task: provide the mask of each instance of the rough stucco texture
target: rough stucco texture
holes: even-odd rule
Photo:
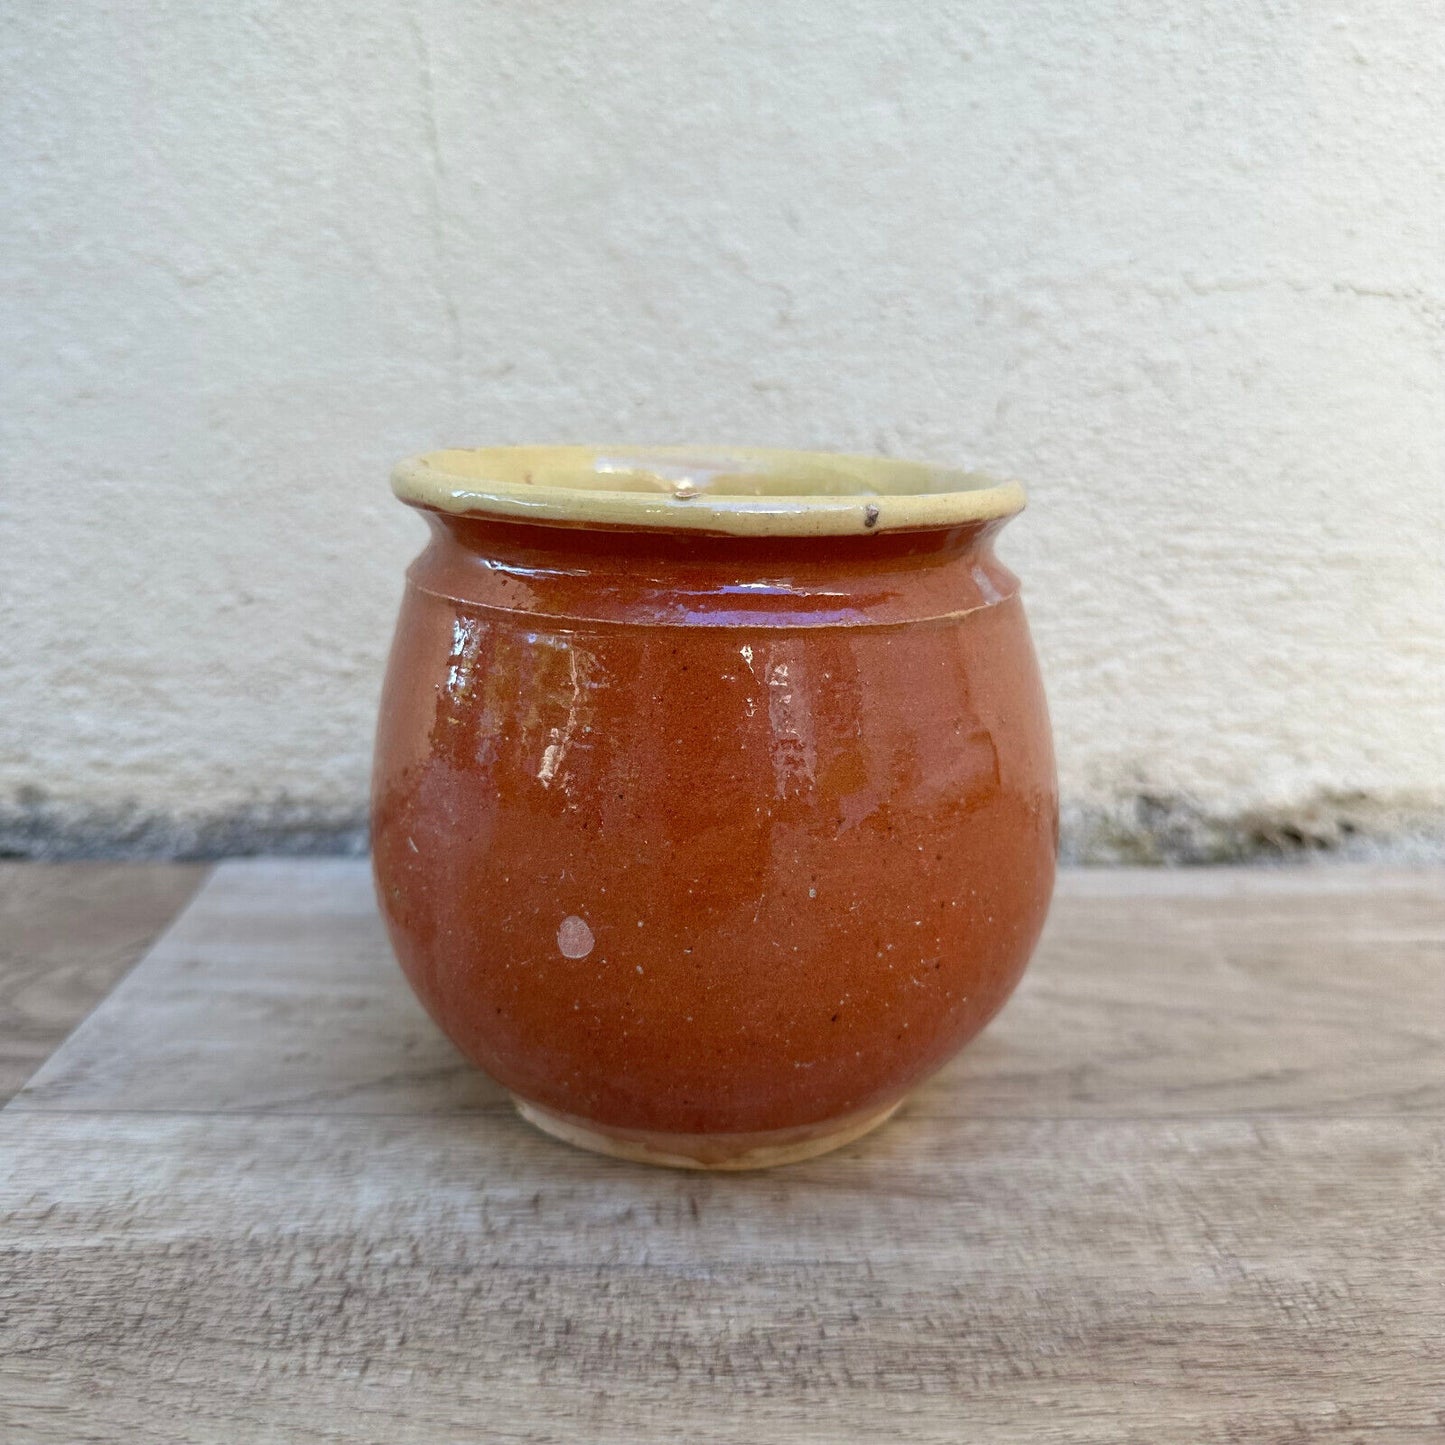
[[[1033,501],[1002,549],[1023,578],[1054,708],[1063,792],[1078,830],[1169,816],[1288,818],[1345,798],[1386,820],[1445,810],[1445,25],[1436,6],[1360,0],[1337,4],[826,0],[714,4],[241,4],[11,6],[3,29],[0,388],[0,808],[34,835],[237,818],[337,827],[361,818],[379,677],[404,565],[424,531],[385,491],[390,461],[433,444],[559,439],[746,441],[910,454],[1021,475]]]

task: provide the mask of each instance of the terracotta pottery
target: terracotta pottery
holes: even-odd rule
[[[394,490],[427,517],[432,541],[410,570],[382,702],[373,797],[374,863],[381,907],[402,967],[427,1009],[458,1047],[510,1091],[525,1118],[556,1137],[606,1153],[680,1167],[742,1168],[789,1162],[839,1146],[877,1125],[991,1018],[1015,986],[1041,930],[1052,886],[1057,840],[1056,784],[1045,703],[1015,578],[993,555],[993,536],[1024,504],[1018,485],[895,460],[751,450],[552,448],[439,451],[399,466]]]

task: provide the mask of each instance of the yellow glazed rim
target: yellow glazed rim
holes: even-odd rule
[[[755,448],[590,446],[519,446],[440,449],[399,463],[392,475],[393,490],[406,503],[445,512],[589,526],[698,531],[745,536],[836,536],[938,528],[1010,517],[1023,509],[1026,498],[1021,484],[961,470],[879,457]]]

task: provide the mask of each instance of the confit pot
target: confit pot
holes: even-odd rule
[[[374,775],[373,854],[380,906],[401,966],[428,1011],[461,1051],[510,1091],[524,1117],[552,1135],[600,1152],[674,1166],[746,1169],[811,1157],[866,1133],[986,1024],[1014,988],[1040,933],[1051,893],[1057,844],[1057,793],[1046,705],[1015,578],[993,555],[994,534],[1024,506],[1021,488],[965,473],[885,459],[743,449],[524,447],[433,452],[397,467],[393,489],[430,523],[431,543],[411,566],[384,688]]]

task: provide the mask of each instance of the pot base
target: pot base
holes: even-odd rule
[[[547,1135],[579,1148],[629,1161],[670,1168],[719,1171],[740,1171],[770,1168],[816,1157],[856,1140],[886,1122],[901,1106],[902,1100],[878,1110],[792,1129],[732,1134],[677,1134],[630,1130],[607,1130],[567,1115],[561,1114],[513,1096],[513,1101],[521,1117]]]

